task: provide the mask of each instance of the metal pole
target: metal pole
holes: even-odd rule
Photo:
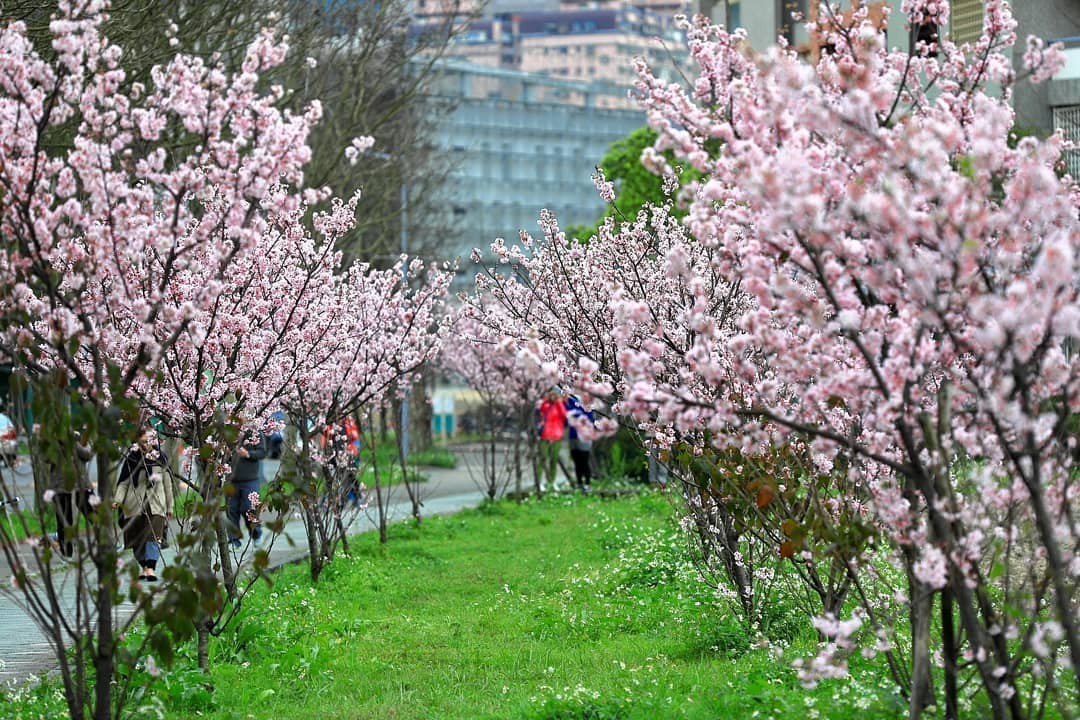
[[[401,406],[401,431],[402,454],[407,463],[409,448],[408,419],[408,409],[409,389],[407,384],[405,385]],[[407,253],[407,185],[402,181],[400,192],[401,215],[400,228],[401,253],[404,257]],[[402,293],[404,298],[407,285],[407,271],[408,265],[407,258],[403,257],[402,263]],[[405,473],[407,479],[406,468],[402,468]]]

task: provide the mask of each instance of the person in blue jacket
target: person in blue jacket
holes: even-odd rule
[[[565,402],[568,417],[570,454],[574,465],[576,482],[579,490],[586,493],[591,492],[591,483],[592,477],[591,462],[592,440],[583,439],[574,425],[585,421],[591,426],[595,420],[593,411],[585,409],[577,396],[570,394]]]

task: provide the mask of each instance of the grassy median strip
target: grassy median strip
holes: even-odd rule
[[[657,494],[613,501],[575,497],[518,504],[502,503],[448,518],[426,520],[420,528],[395,525],[389,545],[380,547],[373,536],[356,540],[351,558],[335,564],[314,587],[302,567],[283,569],[273,586],[248,597],[243,617],[213,645],[211,693],[187,693],[188,683],[177,682],[165,703],[170,717],[267,718],[686,718],[749,717],[804,718],[823,706],[831,708],[822,717],[860,717],[870,708],[893,711],[888,690],[833,683],[808,694],[799,687],[787,661],[777,659],[772,651],[755,648],[725,602],[698,581],[667,501]],[[814,637],[794,621],[776,645],[807,651]]]
[[[794,610],[771,608],[770,647],[763,647],[741,626],[728,601],[700,582],[667,499],[656,493],[613,499],[562,496],[519,504],[504,502],[449,517],[426,519],[420,527],[396,524],[386,547],[367,534],[352,541],[352,557],[336,561],[313,587],[303,566],[286,567],[246,598],[242,615],[213,643],[209,677],[196,671],[192,649],[184,649],[173,668],[156,678],[147,677],[133,714],[155,715],[159,708],[170,718],[394,718],[524,718],[534,720],[652,718],[854,718],[902,716],[903,710],[881,672],[864,673],[860,680],[828,681],[810,693],[799,687],[790,659],[811,654],[816,638]]]

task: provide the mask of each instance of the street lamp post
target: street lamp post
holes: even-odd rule
[[[402,181],[400,191],[401,216],[400,221],[400,236],[402,260],[402,287],[403,299],[407,284],[407,202],[408,196],[406,183]],[[406,382],[401,405],[401,419],[400,426],[402,449],[402,455],[407,464],[409,447],[408,412],[409,388]],[[403,469],[407,481],[407,468]]]
[[[407,209],[408,193],[407,186],[402,175],[402,180],[400,188],[400,241],[402,260],[402,297],[404,298],[407,285],[408,265],[406,258],[407,254]],[[400,416],[401,416],[399,429],[401,441],[402,457],[406,464],[409,448],[408,425],[408,402],[409,396],[408,385],[406,384],[403,393]],[[389,153],[377,151],[369,153],[373,158],[388,162],[395,158]],[[407,469],[403,469],[407,481]]]

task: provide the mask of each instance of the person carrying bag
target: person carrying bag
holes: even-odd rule
[[[173,484],[163,473],[165,466],[164,456],[152,440],[152,429],[146,426],[125,457],[120,468],[113,507],[119,509],[119,521],[124,540],[124,548],[131,549],[140,567],[140,579],[149,582],[157,581],[156,567],[161,555],[161,544],[165,535],[168,519],[172,516],[174,499]]]

